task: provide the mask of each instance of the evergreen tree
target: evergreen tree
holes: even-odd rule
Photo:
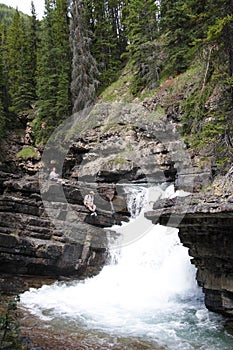
[[[1,39],[0,46],[0,86],[0,142],[5,133],[6,119],[4,95],[5,83],[4,74],[4,70],[2,58],[2,41]]]
[[[69,2],[68,0],[45,0],[45,17],[42,23],[40,41],[40,45],[38,49],[38,62],[37,67],[38,71],[37,86],[37,93],[38,99],[37,106],[39,113],[39,117],[37,121],[36,129],[37,133],[41,130],[41,124],[45,121],[47,125],[46,130],[47,137],[55,127],[70,115],[71,111],[70,92],[71,59],[69,41],[69,23],[67,14]],[[37,136],[40,140],[40,135]]]
[[[56,89],[57,84],[56,67],[57,60],[56,53],[56,48],[54,47],[55,41],[53,28],[54,20],[54,10],[53,5],[54,1],[46,0],[45,3],[45,16],[41,25],[41,30],[39,40],[38,54],[37,65],[37,93],[38,99],[37,106],[39,114],[40,123],[46,119],[47,119],[48,125],[53,124],[53,118],[55,123]]]
[[[158,45],[157,41],[158,37],[158,4],[153,0],[128,0],[123,10],[124,22],[129,43],[127,47],[130,55],[130,58],[136,66],[138,70],[136,75],[132,92],[136,93],[146,86],[153,87],[159,79],[158,70],[159,72],[158,55]]]
[[[36,99],[36,77],[37,57],[38,35],[39,29],[39,25],[38,21],[36,17],[35,7],[33,2],[31,2],[31,16],[29,17],[29,21],[27,33],[28,49],[28,73],[30,81],[30,86],[32,99],[33,103]]]
[[[6,68],[6,53],[5,55],[6,49],[6,36],[7,28],[4,22],[0,27],[0,138],[2,138],[3,137],[5,133],[5,129],[9,128],[7,117],[8,111],[9,99],[7,87],[9,85],[7,84],[8,78]]]
[[[232,156],[233,141],[232,136],[233,125],[232,120],[233,88],[233,15],[233,4],[232,0],[218,0],[214,1],[208,0],[204,1],[198,0],[186,0],[178,9],[183,11],[185,20],[183,27],[186,39],[176,47],[172,41],[176,38],[177,30],[182,30],[180,23],[170,10],[174,5],[173,1],[162,0],[163,5],[166,6],[162,23],[165,25],[164,32],[167,38],[169,58],[175,67],[170,67],[171,74],[177,73],[177,63],[173,57],[177,57],[179,48],[184,44],[183,67],[187,67],[197,59],[200,66],[200,81],[199,85],[194,85],[191,96],[188,96],[184,104],[184,114],[182,118],[182,133],[189,136],[191,147],[198,148],[205,148],[207,143],[214,159],[223,167]],[[216,98],[216,90],[217,92],[217,100],[215,103],[209,102]]]
[[[12,23],[12,19],[15,12],[15,9],[12,7],[8,6],[4,4],[0,4],[0,24],[4,23],[8,26]],[[27,15],[26,15],[21,12],[20,11],[20,15],[25,19],[27,18]]]
[[[87,8],[83,2],[79,0],[74,0],[72,8],[71,37],[71,43],[73,51],[72,74],[72,80],[71,87],[73,106],[73,113],[77,112],[91,105],[95,101],[97,92],[98,80],[98,76],[99,74],[96,61],[92,55],[90,50],[91,40],[91,33],[88,29],[88,23]]]
[[[233,87],[233,14],[233,1],[231,0],[223,1],[225,0],[216,0],[214,3],[209,0],[206,3],[202,13],[202,19],[205,15],[206,20],[204,25],[203,23],[204,31],[204,35],[199,35],[196,41],[198,46],[203,45],[208,46],[212,54],[212,60],[211,65],[215,65],[213,66],[219,65],[224,66],[227,62],[227,71],[223,75],[223,79],[229,78],[228,79],[232,90]]]
[[[7,34],[7,54],[8,58],[7,63],[7,67],[9,78],[9,82],[8,80],[9,85],[10,103],[11,110],[17,112],[23,107],[20,102],[21,93],[19,91],[22,85],[21,75],[22,69],[21,70],[22,58],[22,45],[24,45],[24,34],[23,29],[24,31],[24,25],[22,20],[18,11],[16,11],[13,17],[12,22]]]
[[[93,42],[91,48],[93,54],[97,62],[100,73],[100,84],[101,88],[108,86],[116,77],[122,66],[122,60],[121,55],[125,50],[127,41],[121,20],[123,5],[124,7],[124,2],[117,0],[106,0],[104,1],[93,1],[91,11],[93,17],[91,22],[93,35]]]
[[[10,110],[15,113],[26,113],[35,99],[35,81],[34,77],[35,65],[35,61],[33,62],[34,51],[33,53],[32,50],[31,41],[28,35],[28,25],[20,15],[17,9],[12,19],[12,23],[7,33],[7,60],[8,80],[10,100]]]
[[[188,67],[191,58],[190,54],[190,50],[194,39],[193,32],[193,22],[188,1],[176,0],[161,0],[161,15],[160,28],[163,35],[165,39],[165,43],[167,50],[167,54],[166,69],[169,74],[178,74],[184,71]],[[200,7],[199,0],[196,8]]]
[[[229,53],[230,61],[232,61],[232,11],[233,4],[232,0],[215,0],[217,1],[207,0],[203,1],[199,0],[188,0],[184,1],[178,0],[161,0],[161,19],[160,24],[161,32],[164,36],[167,49],[167,60],[166,67],[168,72],[175,74],[182,72],[187,68],[194,57],[194,53],[200,49],[201,45],[208,47],[208,45],[213,46],[217,44],[225,47],[224,51]]]
[[[56,14],[56,19],[54,25],[56,45],[59,49],[59,53],[58,72],[58,86],[56,106],[56,115],[59,120],[63,120],[69,116],[71,112],[71,95],[70,91],[71,77],[71,54],[69,38],[70,36],[69,23],[69,19],[67,13],[68,12],[69,0],[57,0],[57,6],[55,16]]]

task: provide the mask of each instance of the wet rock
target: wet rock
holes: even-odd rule
[[[113,238],[116,233],[102,229],[129,219],[125,214],[113,212],[107,199],[111,193],[115,193],[114,187],[106,188],[106,196],[102,186],[101,195],[97,198],[98,210],[98,217],[91,217],[89,212],[83,205],[83,194],[89,191],[91,187],[84,184],[80,186],[75,182],[67,180],[65,185],[55,184],[46,179],[43,190],[41,193],[41,185],[38,180],[38,176],[7,177],[2,174],[2,187],[4,192],[0,198],[0,273],[12,276],[43,276],[55,279],[62,278],[80,278],[97,274],[102,268],[107,258],[108,236]],[[62,190],[63,196],[57,196],[57,189]],[[17,289],[17,283],[14,279],[15,287],[11,286],[12,290]],[[0,287],[4,288],[2,283]]]
[[[43,147],[39,148],[35,159],[22,160],[17,158],[17,153],[25,147],[23,140],[24,131],[9,138],[7,143],[3,148],[6,156],[1,158],[0,171],[0,254],[1,264],[0,269],[1,273],[21,274],[29,276],[38,275],[56,278],[62,277],[80,277],[98,273],[105,262],[109,236],[115,238],[115,233],[103,229],[128,220],[129,216],[123,184],[174,182],[176,187],[195,191],[208,182],[210,171],[208,164],[201,168],[196,166],[190,157],[184,144],[178,136],[175,125],[169,122],[165,116],[157,118],[157,99],[146,101],[144,107],[138,104],[100,105],[92,112],[92,116],[79,121],[80,132],[72,136],[62,167],[64,184],[59,184],[48,180],[48,169],[59,162],[59,153],[56,159],[41,160],[40,155],[43,151]],[[95,200],[98,216],[93,218],[83,204],[83,197],[92,189],[95,193]],[[181,111],[176,110],[177,118]],[[166,94],[166,86],[163,93]]]
[[[152,211],[146,213],[145,216],[154,223],[160,223],[160,224],[179,228],[179,235],[182,243],[189,248],[189,254],[192,258],[191,261],[197,268],[197,282],[202,287],[205,294],[205,303],[208,309],[232,317],[233,313],[233,259],[232,255],[233,247],[233,205],[232,200],[233,188],[231,175],[229,172],[227,176],[217,178],[210,187],[201,193],[183,198],[175,198],[171,200],[161,200],[154,204]]]

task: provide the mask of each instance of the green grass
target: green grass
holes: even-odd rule
[[[17,153],[17,158],[22,158],[23,160],[34,159],[32,158],[37,158],[37,152],[34,147],[30,146],[28,147],[23,149]]]
[[[132,83],[133,79],[133,68],[131,63],[128,63],[126,67],[123,70],[118,80],[112,84],[103,91],[99,97],[101,103],[102,102],[132,102],[134,98],[132,94],[131,95],[130,87]]]

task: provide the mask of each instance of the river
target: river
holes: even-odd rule
[[[106,265],[98,276],[82,281],[75,281],[67,283],[56,282],[52,285],[45,285],[38,289],[31,289],[20,296],[21,306],[46,325],[46,330],[65,332],[67,337],[81,336],[90,342],[86,349],[101,349],[93,345],[93,338],[95,344],[102,341],[102,349],[157,349],[160,346],[170,350],[228,350],[233,349],[233,336],[224,329],[224,319],[220,316],[205,309],[203,291],[198,287],[195,279],[196,269],[190,262],[188,251],[180,242],[177,230],[149,223],[143,224],[144,220],[142,206],[148,205],[148,189],[140,187],[137,195],[131,190],[128,201],[132,216],[131,222],[114,228],[123,234],[121,240],[110,247],[111,261]],[[166,192],[168,196],[173,188],[162,189],[157,187],[154,191],[157,197]],[[70,347],[70,349],[84,349],[80,347]]]

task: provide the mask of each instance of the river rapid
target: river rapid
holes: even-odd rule
[[[178,230],[151,224],[144,218],[143,208],[148,208],[151,199],[147,188],[127,189],[129,196],[128,202],[132,217],[130,222],[114,229],[122,234],[119,242],[110,247],[111,259],[98,276],[82,281],[75,281],[67,283],[59,282],[36,289],[31,289],[20,296],[24,322],[23,327],[27,329],[27,321],[30,317],[37,326],[34,331],[42,332],[41,336],[46,350],[51,348],[45,340],[53,336],[54,341],[60,337],[65,345],[55,343],[51,349],[141,349],[198,350],[228,350],[233,349],[233,336],[224,329],[224,320],[221,316],[208,311],[205,307],[203,293],[196,283],[195,276],[196,272],[195,267],[191,264],[187,249],[180,242],[178,235]],[[169,196],[174,195],[172,187],[166,188],[155,187],[152,192],[154,197]]]

